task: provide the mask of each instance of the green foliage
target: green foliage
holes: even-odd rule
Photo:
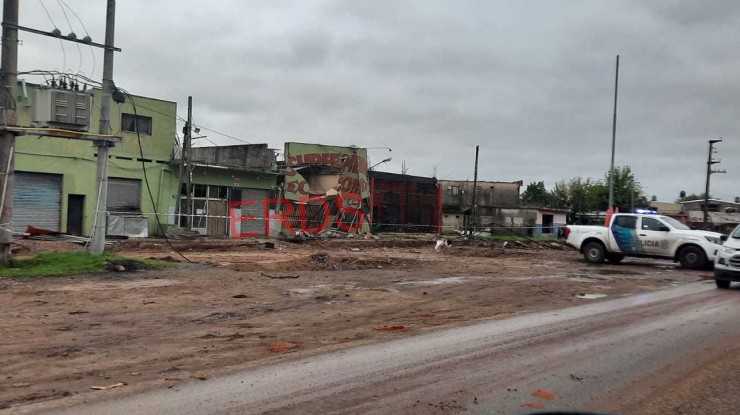
[[[0,277],[26,277],[59,276],[84,273],[99,272],[105,271],[106,261],[123,260],[126,258],[111,254],[95,255],[85,252],[55,252],[53,253],[40,253],[31,258],[17,259],[13,260],[11,267],[0,267]],[[143,260],[144,265],[148,267],[159,267],[170,266],[168,262],[152,260]]]
[[[552,195],[547,190],[543,181],[529,183],[521,197],[524,204],[530,206],[544,207],[549,205],[552,199]]]
[[[571,220],[585,212],[607,210],[609,206],[609,173],[608,170],[602,180],[593,180],[589,178],[577,177],[567,180],[561,180],[555,183],[554,187],[551,191],[547,191],[543,182],[530,183],[522,195],[522,200],[526,205],[543,206],[570,210]],[[635,178],[629,166],[614,168],[614,204],[622,212],[629,212],[634,207],[648,206],[649,203],[642,186]]]

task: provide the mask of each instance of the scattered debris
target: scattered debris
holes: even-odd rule
[[[31,383],[16,383],[9,385],[14,388],[23,388],[28,387],[32,385]]]
[[[197,231],[184,228],[170,227],[166,230],[165,235],[168,239],[183,240],[192,240],[199,239],[201,236],[199,232]]]
[[[548,400],[552,400],[556,399],[556,395],[554,391],[538,389],[532,392],[532,396],[543,399]]]
[[[607,296],[606,294],[596,293],[579,293],[575,295],[577,298],[584,299],[595,299],[602,298]]]
[[[148,259],[153,260],[165,261],[166,262],[178,263],[182,262],[181,260],[168,255],[169,256],[161,257],[155,257],[153,256],[148,258]]]
[[[272,242],[265,242],[264,244],[264,248],[267,249],[275,249],[275,244]]]
[[[300,277],[300,275],[290,275],[274,276],[261,272],[260,275],[271,279],[296,279]]]
[[[105,266],[106,270],[116,272],[126,272],[135,271],[146,268],[145,264],[139,261],[135,260],[127,260],[118,260],[106,261]]]
[[[328,254],[322,252],[318,252],[311,255],[311,260],[322,264],[327,263],[329,258]]]
[[[358,248],[354,247],[356,248],[350,248],[350,251],[353,252],[360,252],[361,250],[362,249]]]
[[[507,248],[508,244],[508,241],[504,241],[503,245],[502,246],[503,248]]]
[[[232,298],[239,299],[247,298],[247,295],[243,294],[240,294],[232,296]]]
[[[578,376],[574,374],[570,374],[570,378],[575,381],[579,381],[580,382],[584,380],[584,378],[580,376]]]
[[[28,226],[25,233],[21,234],[24,239],[29,239],[47,241],[68,241],[83,245],[89,244],[91,240],[87,237],[77,236],[35,227],[31,226]],[[106,245],[111,245],[114,241],[106,241]]]
[[[435,251],[439,251],[444,248],[450,247],[449,240],[445,238],[445,239],[436,240]]]
[[[374,328],[375,331],[395,331],[406,330],[406,327],[402,325],[393,325],[389,326],[385,325],[386,326],[382,326]]]
[[[298,345],[294,343],[271,343],[268,347],[271,352],[275,353],[279,353],[287,351],[291,349],[299,347],[298,346]]]
[[[107,390],[127,385],[127,383],[125,382],[121,382],[106,386],[94,386],[90,387],[90,389],[97,390]]]
[[[525,403],[519,406],[522,408],[533,409],[542,409],[546,407],[545,403],[539,402],[528,402],[530,403]]]

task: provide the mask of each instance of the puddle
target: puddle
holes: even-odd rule
[[[575,295],[577,298],[586,299],[596,299],[606,297],[608,296],[606,294],[594,293],[579,293]]]
[[[427,280],[405,281],[396,283],[397,285],[410,286],[430,286],[450,284],[458,284],[466,282],[469,279],[465,277],[442,277],[437,279]]]

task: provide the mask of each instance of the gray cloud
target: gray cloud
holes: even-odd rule
[[[196,122],[252,142],[266,142],[278,149],[286,139],[393,148],[389,169],[397,172],[405,159],[412,174],[429,175],[437,165],[439,177],[471,179],[474,145],[481,145],[481,177],[491,180],[555,181],[576,176],[602,178],[609,162],[615,55],[621,54],[617,163],[630,165],[650,193],[670,201],[682,190],[700,193],[703,188],[707,138],[726,137],[719,154],[729,174],[713,176],[713,193],[726,199],[739,194],[737,106],[740,95],[740,58],[732,53],[739,39],[735,25],[740,9],[736,2],[653,1],[649,2],[535,1],[318,1],[147,1],[118,2],[117,42],[125,51],[116,56],[116,82],[134,93],[178,101],[183,115],[188,94],[194,97]],[[59,43],[26,35],[21,50],[21,67],[61,67],[62,61]],[[84,20],[96,40],[102,39],[104,6],[79,0],[66,0]],[[50,26],[38,3],[30,2],[20,10],[25,25]],[[76,48],[66,46],[67,66],[74,72],[80,63]],[[49,8],[58,25],[67,24],[57,7]],[[83,71],[91,70],[90,52],[83,49]],[[384,150],[370,150],[370,158],[380,160],[388,156]],[[209,139],[225,145],[234,141],[211,133]],[[102,55],[98,54],[96,76],[100,78]]]

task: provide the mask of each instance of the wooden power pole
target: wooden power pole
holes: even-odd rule
[[[474,172],[474,179],[472,193],[471,216],[471,233],[477,229],[478,223],[477,217],[478,213],[477,204],[477,187],[478,169],[479,147],[480,146],[476,146],[476,150]]]
[[[16,101],[15,103],[17,79],[18,33],[19,3],[18,0],[4,0],[3,7],[2,48],[2,55],[0,65],[0,73],[3,91],[0,95],[0,104],[2,108],[4,126],[16,126],[17,122]],[[5,129],[0,135],[0,162],[2,189],[0,204],[0,247],[3,265],[8,265],[11,259],[11,246],[12,234],[10,228],[13,215],[14,160],[15,134]]]

